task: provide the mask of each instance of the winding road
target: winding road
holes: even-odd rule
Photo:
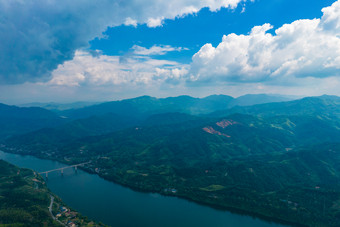
[[[51,200],[50,204],[48,208],[49,208],[49,211],[53,219],[56,220],[56,219],[53,214],[52,212],[52,208],[54,200],[54,196],[50,195],[51,199]]]
[[[49,211],[53,219],[57,221],[62,225],[64,226],[66,225],[54,217],[54,216],[52,212],[52,208],[54,200],[54,196],[50,195],[51,199],[51,200],[50,204],[48,208],[49,208]]]

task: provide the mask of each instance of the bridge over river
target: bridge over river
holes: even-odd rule
[[[48,173],[58,171],[60,171],[63,176],[64,169],[72,168],[76,169],[74,170],[77,171],[78,166],[84,166],[86,164],[90,163],[91,161],[83,163],[67,166],[59,168],[46,171],[42,172],[39,172],[40,176],[41,175],[45,174],[47,179],[48,177]]]
[[[185,226],[205,227],[207,226],[222,227],[226,226],[231,227],[287,227],[280,224],[264,221],[257,218],[212,208],[194,203],[175,197],[163,196],[158,194],[137,192],[114,183],[107,181],[95,174],[91,174],[78,169],[78,173],[75,177],[73,174],[68,177],[51,177],[47,184],[50,190],[64,201],[69,206],[77,210],[86,216],[104,223],[110,226],[137,226],[141,227],[160,226],[164,227]],[[45,170],[51,170],[56,169],[58,174],[64,166],[64,164],[49,160],[36,158],[32,156],[23,156],[15,154],[5,153],[0,150],[0,160],[2,159],[20,167],[33,169],[44,174]],[[91,165],[94,161],[84,166]],[[69,171],[64,170],[64,175]]]

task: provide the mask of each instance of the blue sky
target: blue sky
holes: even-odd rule
[[[197,14],[171,20],[165,20],[162,27],[150,28],[144,24],[136,27],[123,25],[109,28],[103,33],[108,37],[104,39],[96,38],[90,41],[90,48],[94,50],[98,49],[107,55],[121,55],[129,52],[134,45],[138,45],[149,48],[156,44],[186,47],[190,50],[179,53],[170,53],[160,58],[165,59],[178,60],[185,63],[190,63],[192,57],[205,43],[211,43],[214,47],[220,43],[222,36],[230,33],[243,34],[247,34],[256,25],[261,25],[266,23],[270,23],[276,28],[280,27],[284,24],[292,22],[299,19],[309,19],[320,18],[322,15],[321,9],[332,4],[334,0],[313,1],[309,1],[279,0],[257,0],[254,2],[249,1],[238,5],[237,9],[230,9],[224,8],[216,12],[212,12],[207,8],[203,8]],[[242,13],[243,7],[245,11]]]
[[[96,0],[52,1],[34,0],[29,2],[0,0],[0,73],[0,102],[14,104],[39,101],[44,102],[54,101],[59,102],[115,100],[143,95],[149,95],[160,97],[181,95],[185,94],[200,97],[212,94],[225,94],[235,96],[251,93],[264,93],[305,96],[327,94],[339,95],[340,75],[340,2],[332,0],[315,1],[271,0],[217,0],[213,1],[177,0],[162,1],[152,0],[141,1],[137,0]]]

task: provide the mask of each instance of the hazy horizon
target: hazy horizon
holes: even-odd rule
[[[299,99],[307,97],[317,97],[327,95],[329,94],[325,94],[314,96],[308,96],[288,95],[274,94],[266,93],[262,93],[254,94],[249,93],[242,95],[238,96],[234,96],[226,94],[212,94],[204,96],[195,96],[189,95],[183,94],[185,95],[168,96],[160,97],[148,95],[143,95],[130,97],[126,98],[107,100],[83,100],[67,101],[67,100],[59,102],[57,101],[42,101],[20,102],[1,102],[0,100],[0,103],[8,105],[26,106],[37,104],[59,104],[63,105],[74,104],[84,104],[89,103],[90,105],[93,104],[98,104],[108,102],[116,101],[120,101],[129,99],[133,99],[146,96],[159,99],[163,99],[167,98],[185,96],[189,96],[193,98],[200,98],[198,99],[205,98],[211,96],[219,96],[219,95],[232,97],[232,98],[236,99],[245,96],[252,95],[256,96],[257,95],[265,95],[273,97],[280,97],[289,99],[293,100],[295,99]]]

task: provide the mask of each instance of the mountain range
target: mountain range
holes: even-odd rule
[[[266,102],[273,99],[262,96],[246,96],[238,101],[228,96],[219,95],[200,99],[187,96],[159,99],[145,96],[127,100],[109,102],[81,108],[57,112],[48,111],[48,116],[63,120],[56,126],[49,126],[18,135],[6,136],[1,145],[4,151],[33,155],[38,157],[58,160],[70,164],[92,160],[86,170],[107,179],[139,190],[150,191],[168,195],[175,195],[168,188],[175,188],[177,196],[213,206],[242,211],[295,224],[311,226],[337,226],[340,220],[340,97],[333,96],[309,97],[290,101]]]
[[[201,99],[188,96],[183,96],[160,99],[148,96],[144,96],[126,100],[106,102],[98,104],[94,104],[90,102],[80,102],[67,104],[49,103],[38,103],[24,104],[19,107],[0,104],[0,121],[1,125],[0,134],[0,140],[14,135],[23,134],[45,128],[53,128],[77,119],[89,118],[88,121],[96,124],[95,121],[109,121],[114,118],[127,119],[132,122],[144,120],[150,115],[160,113],[175,112],[193,114],[205,114],[220,110],[225,110],[232,106],[245,104],[244,97],[249,97],[251,101],[247,102],[253,104],[288,100],[284,97],[267,95],[252,95],[242,96],[236,99],[230,96],[222,95],[213,95]],[[84,128],[85,131],[92,127],[85,125],[90,123],[85,123],[88,120],[71,123],[76,127]],[[102,130],[97,128],[94,132],[89,133],[89,135],[100,134]],[[109,131],[103,129],[103,133]],[[98,122],[98,125],[103,125]],[[71,127],[70,125],[64,127]]]

